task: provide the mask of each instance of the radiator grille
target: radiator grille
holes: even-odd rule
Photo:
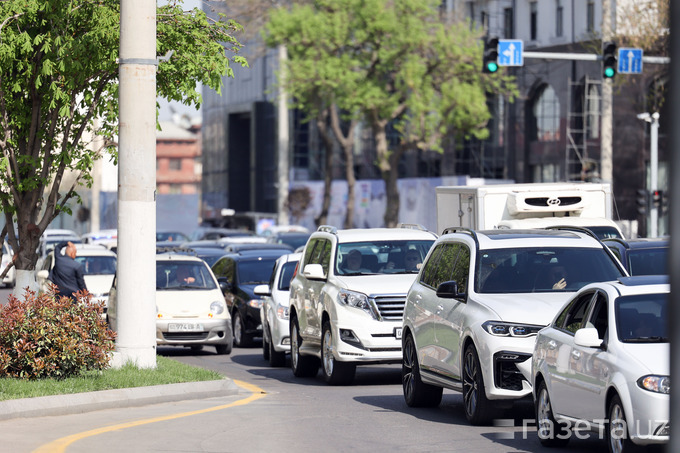
[[[391,321],[402,321],[405,303],[405,296],[378,296],[373,298],[382,320]]]

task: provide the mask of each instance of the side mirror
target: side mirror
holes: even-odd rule
[[[598,348],[602,346],[603,340],[599,338],[598,332],[596,328],[588,327],[579,329],[575,333],[574,338],[574,342],[577,346],[593,348]]]
[[[231,284],[226,277],[219,277],[218,279],[218,283],[220,288],[223,293],[231,290],[232,289],[232,285]]]
[[[43,279],[44,280],[49,278],[49,271],[45,270],[41,270],[36,273],[36,277],[39,279]]]
[[[261,296],[271,296],[270,286],[265,284],[261,284],[254,287],[254,294]]]
[[[458,289],[458,285],[456,281],[447,281],[441,283],[438,287],[436,291],[436,295],[441,298],[458,299],[465,300],[467,296],[465,293],[460,293]]]
[[[307,278],[313,280],[325,280],[326,276],[321,265],[319,264],[309,264],[304,268],[303,275]]]

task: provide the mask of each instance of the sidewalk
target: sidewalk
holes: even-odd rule
[[[103,409],[129,407],[192,399],[197,399],[236,394],[241,390],[230,378],[219,380],[140,387],[41,397],[0,401],[0,420],[29,417],[63,415],[82,413]]]

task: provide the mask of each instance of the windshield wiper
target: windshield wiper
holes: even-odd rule
[[[670,338],[658,336],[646,336],[648,337],[644,337],[630,338],[625,340],[626,342],[639,343],[663,342],[668,342]]]

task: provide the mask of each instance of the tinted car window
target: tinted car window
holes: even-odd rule
[[[108,275],[116,273],[116,258],[112,256],[76,256],[76,260],[82,264],[83,268],[83,273],[86,275]]]
[[[484,250],[477,264],[475,279],[475,291],[479,293],[528,293],[560,290],[574,291],[591,282],[615,280],[624,275],[613,259],[603,248],[568,248],[542,248],[496,249]],[[567,283],[562,289],[553,287],[562,277]]]
[[[668,341],[667,319],[668,315],[668,294],[643,294],[645,295],[625,296],[619,297],[615,304],[615,313],[619,340],[623,342],[661,342]]]
[[[555,328],[568,331],[573,333],[581,327],[591,300],[593,299],[593,293],[588,293],[582,295],[571,302],[567,306],[557,318],[555,324]]]
[[[240,260],[237,264],[239,284],[246,285],[268,283],[273,268],[275,264],[275,258],[270,259],[262,258],[264,259],[252,260]]]
[[[654,248],[652,249],[631,249],[629,252],[629,271],[630,275],[657,275],[666,274],[667,270],[666,265],[668,248]]]

